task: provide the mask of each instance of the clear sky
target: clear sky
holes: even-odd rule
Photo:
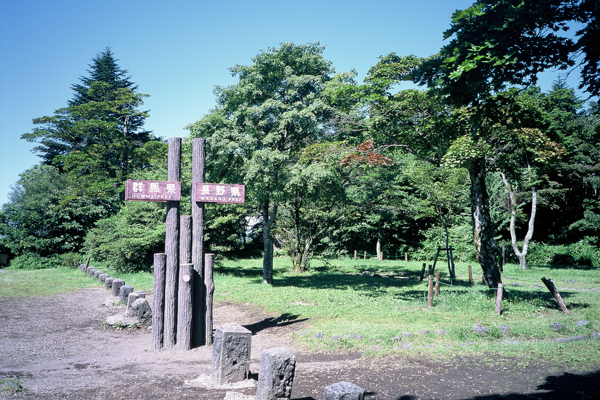
[[[109,45],[122,68],[128,70],[140,93],[152,95],[141,108],[151,110],[145,127],[162,137],[187,136],[186,125],[196,121],[214,107],[213,85],[233,85],[235,81],[227,69],[237,64],[248,65],[257,53],[285,42],[300,44],[317,41],[326,48],[324,55],[340,73],[355,68],[361,83],[371,66],[377,63],[379,56],[395,52],[402,55],[428,56],[437,52],[444,43],[442,33],[449,27],[451,14],[472,4],[472,0],[381,0],[359,1],[350,0],[258,1],[203,1],[107,0],[99,1],[77,0],[0,0],[0,205],[6,202],[10,186],[16,183],[20,173],[38,163],[40,159],[29,151],[34,145],[19,138],[33,129],[32,118],[53,114],[55,110],[66,106],[73,93],[70,88],[86,71],[93,57]],[[541,82],[543,90],[549,88],[551,79]]]

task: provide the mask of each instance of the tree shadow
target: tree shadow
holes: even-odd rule
[[[276,318],[270,317],[266,318],[261,321],[251,324],[243,326],[252,332],[252,335],[254,335],[261,331],[265,329],[276,327],[281,327],[309,320],[308,318],[298,319],[299,315],[295,315],[287,313],[285,313],[280,316]]]
[[[559,376],[547,376],[545,383],[538,386],[537,390],[547,391],[544,393],[535,393],[519,394],[521,393],[497,394],[471,397],[463,400],[506,400],[510,399],[519,400],[559,400],[600,399],[600,371],[597,371],[584,374],[578,374],[564,373]]]

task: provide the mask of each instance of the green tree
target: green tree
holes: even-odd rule
[[[276,220],[286,184],[291,179],[290,171],[295,166],[303,148],[312,143],[329,138],[336,132],[338,110],[327,102],[324,91],[329,82],[351,84],[353,75],[335,75],[330,62],[325,60],[322,55],[324,48],[316,44],[297,45],[286,42],[279,47],[260,52],[249,66],[238,65],[230,69],[233,76],[239,77],[239,82],[226,88],[216,87],[217,106],[211,113],[189,127],[192,137],[206,137],[211,150],[220,156],[247,186],[247,199],[253,203],[262,217],[264,251],[263,258],[263,281],[272,284],[273,260],[273,239],[271,230]]]
[[[83,243],[86,231],[90,229],[96,221],[109,215],[109,210],[102,203],[85,197],[73,196],[74,187],[72,179],[67,175],[59,173],[58,169],[52,166],[41,165],[28,170],[22,173],[17,183],[9,194],[9,201],[3,205],[0,215],[0,236],[4,236],[2,242],[16,255],[31,253],[43,256],[78,251]]]
[[[121,183],[127,179],[133,164],[140,165],[140,160],[136,158],[139,149],[146,143],[155,139],[150,132],[143,130],[143,125],[148,113],[138,109],[147,95],[136,93],[136,87],[124,76],[125,72],[119,68],[109,48],[95,57],[90,67],[90,77],[81,77],[82,84],[72,85],[75,95],[67,107],[55,111],[54,115],[37,118],[33,121],[36,126],[33,131],[22,135],[24,140],[40,143],[32,150],[41,156],[43,163],[57,166],[62,171],[66,171],[81,179],[81,194],[99,198],[108,198],[121,191]]]

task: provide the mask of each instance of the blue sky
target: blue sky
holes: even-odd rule
[[[94,56],[109,45],[122,67],[128,70],[140,93],[150,94],[143,107],[151,111],[145,127],[162,137],[187,136],[186,125],[199,119],[214,106],[213,85],[232,85],[236,82],[227,69],[237,64],[248,65],[258,52],[285,42],[303,43],[319,41],[326,49],[324,55],[340,73],[355,68],[361,81],[380,56],[394,52],[404,55],[428,56],[437,52],[443,44],[442,32],[449,27],[451,14],[472,4],[472,0],[443,0],[297,1],[179,1],[162,2],[150,0],[101,1],[73,0],[0,0],[0,180],[0,204],[6,203],[11,184],[15,184],[20,173],[38,163],[39,159],[30,151],[34,144],[21,140],[19,136],[33,129],[32,118],[48,115],[65,106],[72,95],[71,85],[78,82]],[[541,81],[543,89],[548,90],[552,77]]]

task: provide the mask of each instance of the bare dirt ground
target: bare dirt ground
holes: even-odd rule
[[[31,299],[0,299],[0,380],[17,379],[27,390],[0,394],[0,399],[101,399],[106,400],[129,399],[224,399],[226,390],[211,390],[186,384],[200,375],[211,373],[211,347],[205,347],[186,352],[174,350],[150,351],[151,332],[142,328],[116,330],[101,323],[105,316],[123,312],[124,308],[100,306],[110,295],[101,288],[91,288],[70,294]],[[564,366],[530,365],[526,367],[518,366],[515,360],[498,360],[497,364],[480,362],[477,358],[457,359],[443,363],[433,363],[409,358],[403,353],[383,358],[362,358],[360,354],[317,354],[298,347],[290,334],[305,329],[311,321],[286,320],[284,316],[271,315],[255,307],[220,303],[215,304],[215,327],[227,322],[236,322],[252,330],[251,375],[256,379],[262,350],[281,346],[289,348],[298,357],[292,397],[297,400],[321,400],[325,386],[341,381],[353,382],[366,390],[365,399],[398,400],[437,399],[600,399],[600,363],[589,371],[571,370]],[[255,388],[232,390],[253,396]]]

